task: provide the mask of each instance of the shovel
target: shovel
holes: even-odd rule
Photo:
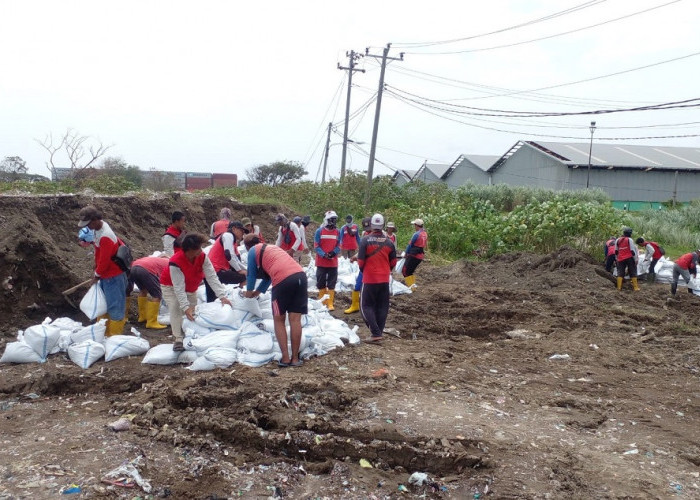
[[[92,278],[72,287],[62,292],[62,294],[68,303],[75,308],[78,309],[78,308],[72,301],[69,297],[69,295],[83,287],[88,285],[92,283]]]

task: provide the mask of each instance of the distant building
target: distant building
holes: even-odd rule
[[[394,183],[400,186],[405,184],[411,181],[414,175],[416,174],[417,170],[413,170],[397,169],[393,175],[392,179]]]
[[[158,190],[187,190],[191,191],[216,187],[235,187],[239,184],[237,174],[221,173],[180,172],[166,171],[152,169],[150,170],[141,170],[140,172],[143,179],[143,186],[149,189]],[[99,169],[95,169],[91,167],[87,169],[56,168],[52,169],[52,181],[61,181],[72,177],[77,173],[84,175],[88,172],[93,175],[99,172]]]

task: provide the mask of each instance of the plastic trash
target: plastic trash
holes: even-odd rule
[[[133,487],[133,483],[129,486],[129,481],[125,480],[125,476],[132,478],[134,482],[140,486],[145,493],[150,493],[152,489],[150,483],[142,478],[136,466],[141,464],[141,455],[132,461],[126,462],[109,472],[103,477],[102,481],[111,484],[115,484],[120,481],[125,484],[118,484],[118,485],[127,487]]]
[[[360,459],[359,463],[362,468],[373,468],[373,467],[370,462],[366,459],[362,458],[363,459]]]
[[[61,493],[65,495],[66,494],[72,494],[81,493],[82,491],[80,486],[75,484],[71,484],[71,485],[64,489],[63,489]]]
[[[427,474],[422,472],[414,472],[408,479],[409,484],[420,486],[426,485],[429,481]]]
[[[569,360],[571,359],[569,355],[567,354],[554,354],[548,358],[550,359],[548,360]]]

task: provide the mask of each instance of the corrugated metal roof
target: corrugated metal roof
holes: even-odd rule
[[[448,164],[436,164],[424,163],[424,167],[430,170],[438,179],[442,177],[452,165]]]
[[[591,156],[591,165],[599,167],[617,167],[674,170],[700,170],[700,147],[684,147],[650,146],[596,143],[594,139]],[[563,143],[532,141],[526,143],[541,150],[547,150],[565,164],[583,166],[588,164],[590,143]]]
[[[466,159],[470,161],[482,170],[486,172],[494,163],[500,159],[500,156],[496,155],[482,155],[467,154],[463,155]]]

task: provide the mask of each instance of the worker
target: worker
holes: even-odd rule
[[[169,260],[168,266],[164,270],[160,277],[160,283],[163,297],[168,305],[171,327],[174,338],[173,351],[184,351],[182,326],[183,314],[190,320],[194,322],[194,313],[197,302],[197,290],[202,280],[206,280],[222,303],[232,306],[231,302],[225,297],[225,288],[219,281],[213,266],[207,255],[203,253],[202,246],[208,240],[203,234],[195,233],[188,233],[181,240],[181,251],[176,252]]]
[[[78,225],[81,229],[85,227],[94,231],[95,261],[93,284],[98,283],[104,293],[107,305],[107,313],[98,319],[107,318],[106,336],[118,335],[122,333],[125,322],[126,304],[127,274],[117,265],[113,259],[116,255],[119,247],[123,243],[116,235],[107,222],[102,220],[102,213],[95,206],[89,205],[80,210],[80,220]]]
[[[257,236],[263,244],[265,240],[261,232],[259,226],[252,224],[251,219],[247,217],[241,218],[241,222],[246,230],[248,231],[248,234],[253,234]]]
[[[397,261],[395,246],[384,232],[384,217],[376,212],[371,219],[371,233],[361,239],[357,262],[363,274],[363,279],[361,295],[361,312],[367,326],[370,330],[371,336],[363,340],[368,343],[377,343],[383,341],[383,333],[389,309],[390,295],[390,274]]]
[[[355,285],[351,295],[351,304],[348,309],[344,310],[345,315],[360,311],[360,291],[361,293],[363,274],[361,270],[360,270],[357,276]],[[363,238],[371,233],[371,217],[364,217],[361,222],[363,231],[362,236]],[[357,255],[350,258],[351,262],[358,260],[357,259]]]
[[[387,222],[386,227],[386,231],[387,235],[394,245],[396,245],[396,228],[395,223],[390,221],[391,222]]]
[[[166,230],[162,237],[164,252],[167,256],[172,256],[175,250],[177,238],[183,233],[185,225],[186,219],[185,215],[179,211],[173,211],[171,218],[172,223]]]
[[[261,243],[257,236],[250,234],[245,236],[244,241],[245,246],[248,251],[248,268],[247,291],[243,293],[245,297],[253,298],[266,291],[272,283],[271,305],[272,309],[275,335],[282,353],[278,366],[283,368],[303,366],[299,355],[302,332],[301,315],[308,313],[307,277],[300,265],[287,252],[276,246]],[[286,320],[290,324],[291,352],[289,353]],[[255,285],[258,278],[263,279],[256,290]]]
[[[341,227],[340,231],[341,245],[340,243],[341,255],[346,258],[350,258],[356,254],[360,241],[360,237],[358,227],[353,221],[353,215],[347,215],[345,219],[346,223]]]
[[[319,300],[327,294],[328,298],[323,303],[330,312],[334,310],[335,287],[337,282],[338,272],[338,256],[340,253],[340,232],[337,227],[337,214],[333,211],[326,211],[324,218],[324,225],[316,230],[314,238],[315,261],[316,267],[316,283],[319,293]]]
[[[697,266],[700,255],[700,248],[694,252],[684,254],[675,261],[674,260],[673,273],[673,281],[671,287],[672,296],[676,294],[679,276],[682,276],[687,285],[690,283],[690,275],[692,274],[694,280],[697,276]],[[689,293],[693,293],[692,288],[688,287]]]
[[[241,260],[240,253],[238,247],[242,242],[243,238],[248,232],[243,225],[241,221],[231,221],[228,226],[228,230],[222,234],[217,238],[209,251],[208,256],[216,272],[219,281],[223,284],[238,284],[246,281],[246,266]],[[216,294],[209,284],[205,281],[206,300],[208,303],[216,301]]]
[[[306,226],[303,225],[302,220],[303,220],[301,216],[295,216],[292,221],[298,226],[301,239],[301,243],[299,247],[298,257],[298,261],[301,265],[301,258],[304,252],[309,250],[309,247],[307,243],[306,234]]]
[[[219,219],[213,223],[212,223],[210,231],[210,238],[215,239],[223,233],[227,231],[228,225],[231,221],[231,209],[225,207],[220,210]]]
[[[605,268],[607,272],[611,273],[616,264],[615,245],[616,237],[612,236],[605,244],[604,248],[605,262]]]
[[[657,243],[652,241],[646,241],[644,238],[640,237],[636,239],[636,244],[645,248],[645,255],[644,262],[649,264],[647,275],[647,282],[655,282],[655,269],[656,265],[660,259],[665,253],[664,249]]]
[[[298,262],[300,257],[301,252],[300,249],[302,242],[300,231],[298,225],[292,221],[289,221],[285,215],[280,213],[276,216],[275,220],[279,227],[276,245],[284,250]]]
[[[616,239],[615,246],[615,253],[617,261],[617,289],[621,290],[626,270],[629,272],[630,280],[634,291],[639,291],[637,279],[638,250],[634,241],[631,237],[633,230],[626,226],[623,230],[623,236]]]
[[[128,280],[127,295],[127,303],[129,303],[129,299],[135,284],[139,290],[139,294],[137,298],[138,308],[138,317],[137,322],[141,323],[145,321],[147,329],[164,329],[168,326],[158,323],[158,314],[162,297],[162,293],[160,285],[160,276],[169,263],[169,256],[163,252],[160,256],[156,257],[151,256],[138,259],[133,262]],[[127,316],[129,308],[127,306]]]
[[[405,261],[402,272],[405,279],[405,283],[412,291],[416,291],[415,282],[415,271],[419,264],[423,261],[428,239],[428,235],[424,228],[424,220],[417,218],[410,223],[414,225],[415,231],[404,253]]]

